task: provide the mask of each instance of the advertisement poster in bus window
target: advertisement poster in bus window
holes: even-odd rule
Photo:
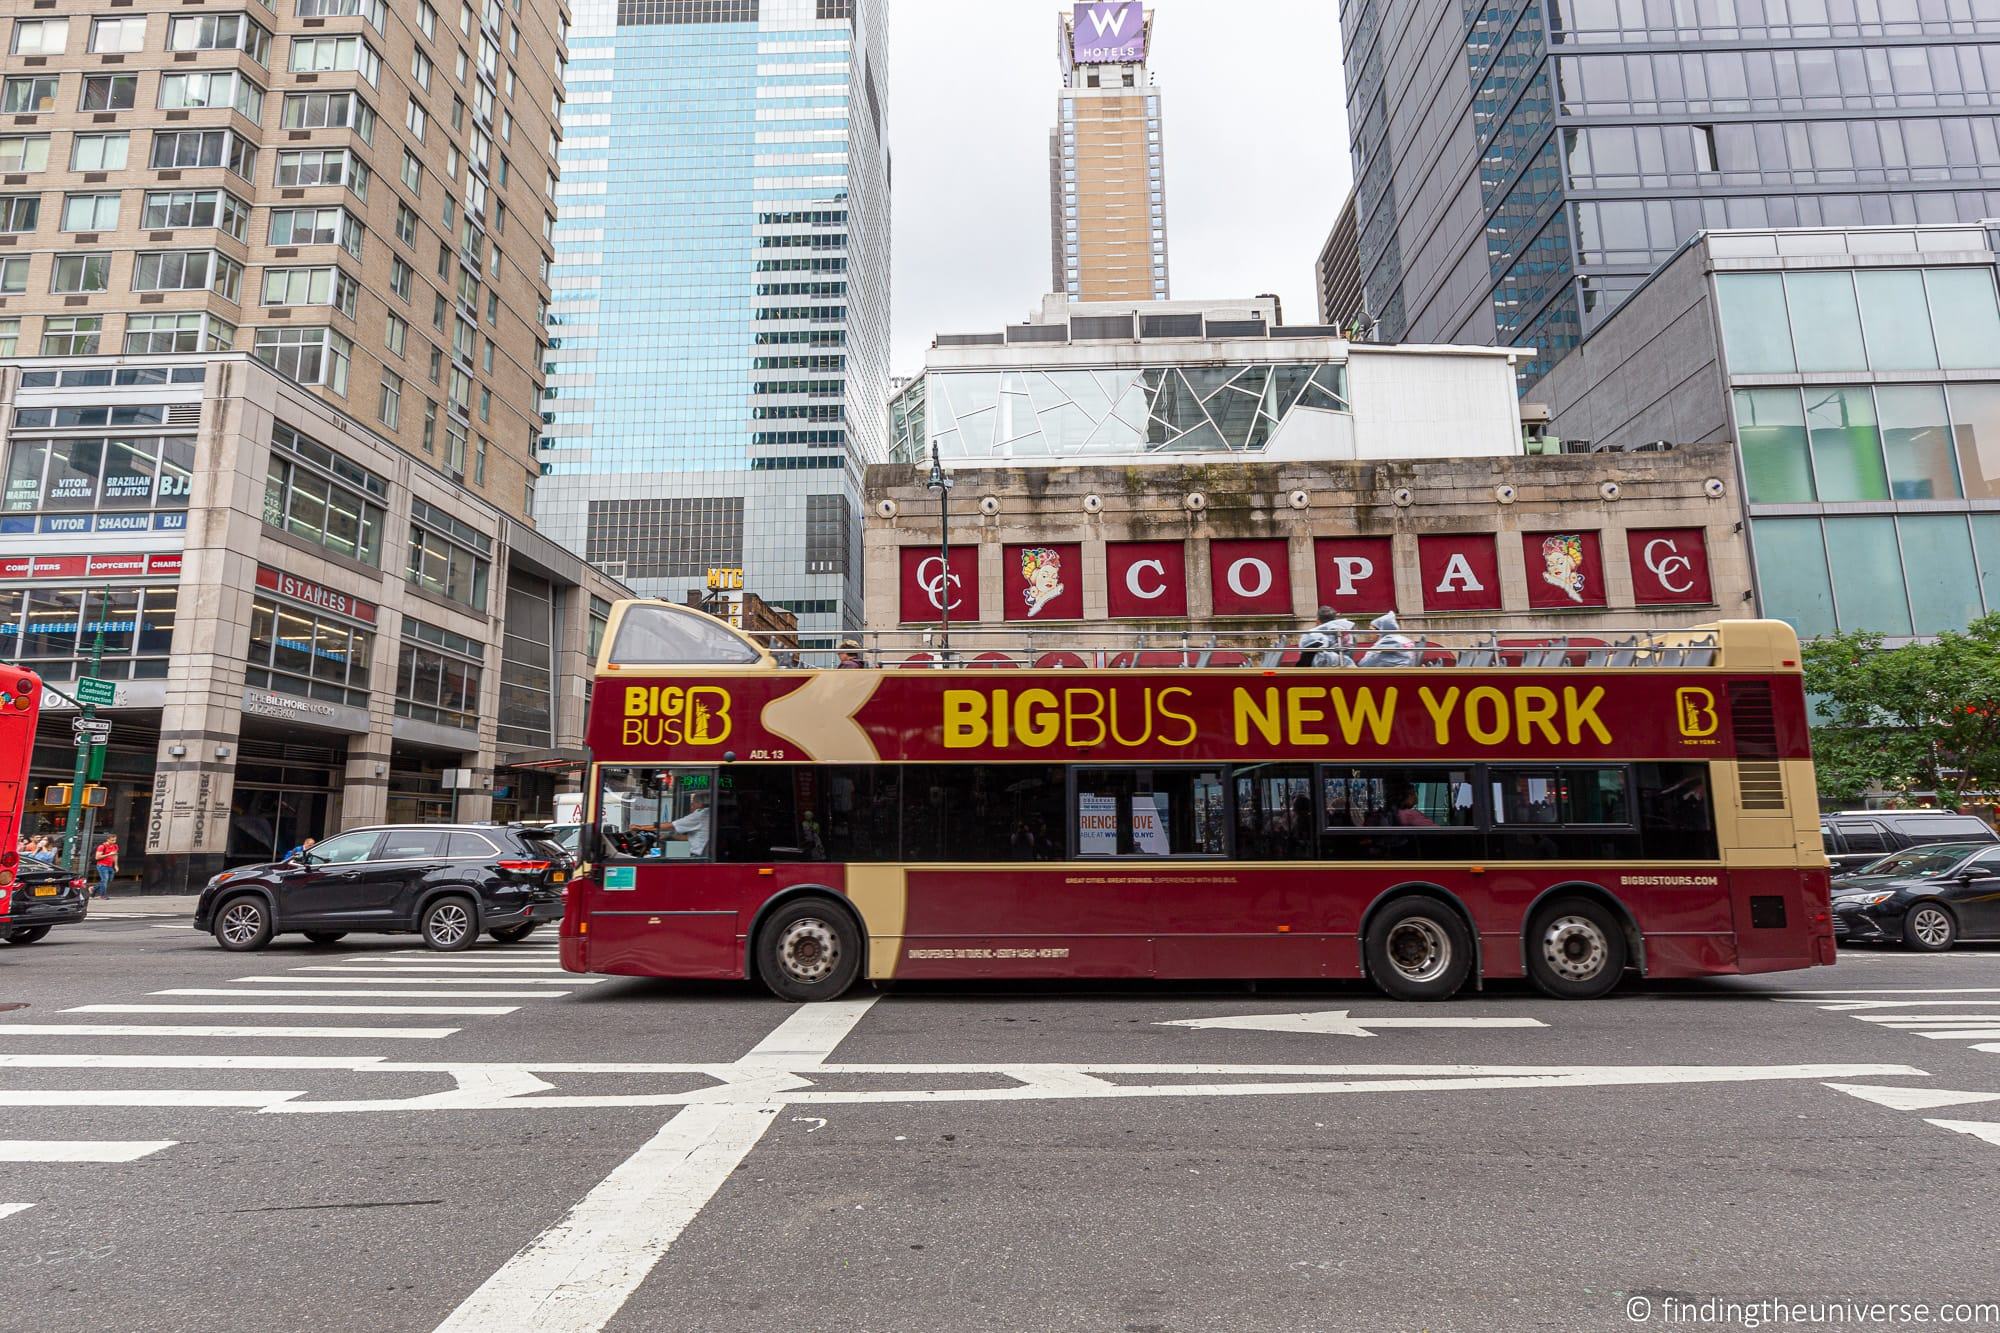
[[[1492,534],[1421,535],[1418,540],[1419,569],[1425,611],[1500,610],[1502,603],[1496,543]]]
[[[1185,548],[1181,541],[1114,541],[1106,543],[1108,615],[1113,618],[1142,617],[1177,617],[1187,615],[1187,594]]]
[[[1396,609],[1391,537],[1326,537],[1315,541],[1316,605],[1329,606],[1343,615],[1371,615]]]
[[[1134,850],[1137,854],[1166,856],[1170,851],[1166,829],[1166,807],[1171,798],[1168,792],[1135,793],[1132,799],[1132,818]]]
[[[945,556],[934,546],[906,546],[900,550],[900,620],[907,624],[937,622],[947,610],[951,620],[969,623],[980,619],[978,588],[978,548],[971,546],[950,547],[948,567]]]
[[[1113,795],[1099,795],[1080,792],[1078,796],[1078,855],[1113,855],[1117,853],[1117,797]]]
[[[1714,601],[1705,543],[1705,530],[1698,527],[1673,529],[1637,529],[1626,532],[1635,603],[1641,605],[1705,604]]]
[[[1004,618],[1009,621],[1031,621],[1048,622],[1083,618],[1082,547],[1074,543],[1040,543],[1003,546],[1003,580]]]
[[[1594,531],[1569,531],[1565,532],[1525,532],[1522,537],[1529,606],[1539,609],[1560,609],[1572,607],[1600,608],[1606,605],[1600,534]]]
[[[1288,615],[1293,611],[1290,583],[1289,544],[1285,539],[1214,540],[1209,546],[1214,615]]]

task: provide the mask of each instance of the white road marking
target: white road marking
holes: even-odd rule
[[[1928,1119],[1926,1123],[1959,1133],[1973,1136],[2000,1147],[2000,1122],[1974,1122],[1939,1119]]]
[[[460,1031],[455,1027],[285,1027],[198,1025],[103,1024],[23,1024],[0,1021],[0,1036],[79,1037],[273,1038],[278,1039],[439,1039]]]
[[[531,965],[473,965],[459,966],[444,964],[394,964],[383,962],[378,963],[330,964],[302,966],[293,970],[303,972],[365,973],[376,976],[413,973],[436,972],[455,974],[474,973],[565,975],[565,970],[559,967],[547,967]]]
[[[416,990],[265,989],[181,988],[150,992],[156,996],[289,998],[394,998],[414,999],[459,998],[482,999],[529,999],[562,998],[563,991],[470,990],[441,993]]]
[[[1777,998],[1824,996],[1871,995],[1893,995],[2000,994],[2000,987],[1966,987],[1960,988],[1917,987],[1913,988],[1870,988],[1791,990],[1770,993]]]
[[[68,1013],[137,1014],[153,1013],[194,1014],[322,1014],[348,1013],[397,1014],[503,1015],[516,1012],[517,1006],[362,1005],[264,1004],[229,1005],[110,1003],[78,1006],[62,1011]]]
[[[159,1069],[335,1070],[361,1073],[385,1062],[386,1056],[357,1056],[170,1055],[166,1054],[127,1055],[88,1053],[0,1053],[0,1068],[77,1069],[92,1068]]]
[[[305,1095],[303,1091],[260,1091],[181,1089],[107,1090],[0,1090],[0,1108],[29,1107],[102,1107],[108,1106],[234,1108],[260,1108]]]
[[[1828,1087],[1892,1109],[1916,1111],[1958,1105],[2000,1100],[2000,1093],[1959,1091],[1936,1089],[1856,1085],[1829,1083]]]
[[[606,1326],[682,1232],[758,1142],[780,1111],[780,1101],[754,1104],[688,1105],[571,1210],[565,1218],[522,1249],[442,1322],[438,1333],[469,1333],[501,1328],[556,1333],[588,1333]],[[873,997],[799,1007],[738,1064],[749,1070],[765,1070],[776,1064],[810,1068],[819,1065],[875,1003]]]
[[[1780,998],[1779,1003],[1810,1004],[1824,1012],[1852,1012],[1930,1007],[1969,1007],[1987,1005],[2000,1006],[2000,999],[1962,999],[1880,1000],[1842,1000],[1827,1002],[1812,1000]]]
[[[1345,1010],[1266,1015],[1249,1015],[1164,1021],[1156,1025],[1217,1029],[1253,1030],[1361,1037],[1376,1035],[1371,1029],[1514,1029],[1547,1027],[1545,1023],[1530,1017],[1427,1017],[1393,1016],[1354,1018]]]
[[[1947,1028],[1934,1031],[1926,1031],[1918,1029],[1903,1029],[1915,1033],[1928,1039],[1951,1040],[1982,1041],[2000,1039],[2000,1026],[1976,1028]]]
[[[0,1220],[19,1213],[34,1206],[32,1203],[0,1203]]]
[[[173,1140],[122,1141],[57,1140],[52,1141],[0,1140],[0,1163],[118,1163],[135,1161],[175,1145]]]
[[[379,974],[368,976],[318,976],[264,975],[233,978],[234,983],[278,983],[296,985],[351,985],[358,986],[384,984],[381,975],[393,975],[397,985],[428,986],[506,985],[511,986],[585,986],[602,984],[612,978],[575,976],[565,979],[554,979],[535,977],[486,977],[416,976],[401,974]]]

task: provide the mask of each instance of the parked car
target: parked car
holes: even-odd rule
[[[1834,883],[1832,902],[1836,939],[1845,942],[1899,942],[1923,951],[1944,951],[1960,940],[2000,940],[2000,847],[1990,841],[1937,843],[1881,857],[1862,873],[1843,876]]]
[[[54,926],[83,920],[87,912],[87,881],[53,865],[32,860],[22,860],[17,867],[7,916],[0,919],[0,940],[13,945],[33,944],[45,938]]]
[[[1891,852],[1940,842],[1975,842],[2000,843],[2000,836],[1982,818],[1939,811],[1877,810],[1834,813],[1821,818],[1821,830],[1825,850],[1836,875],[1859,869]]]
[[[350,933],[418,933],[429,948],[448,952],[468,948],[482,931],[504,944],[524,940],[539,924],[561,918],[562,891],[574,867],[573,859],[537,831],[519,825],[379,825],[330,836],[296,859],[228,870],[208,881],[197,903],[194,926],[212,933],[223,948],[233,951],[262,949],[277,934],[302,933],[314,944],[329,944]]]

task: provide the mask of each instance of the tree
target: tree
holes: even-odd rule
[[[1935,790],[1945,805],[1960,806],[1975,794],[2000,789],[2000,613],[1973,621],[1964,631],[1942,633],[1934,640],[1889,649],[1880,633],[1850,631],[1807,643],[1803,651],[1804,680],[1817,714],[1811,737],[1821,795],[1847,801],[1871,790]]]

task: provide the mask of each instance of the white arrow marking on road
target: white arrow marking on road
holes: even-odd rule
[[[0,1090],[0,1107],[102,1107],[109,1106],[233,1108],[261,1108],[306,1095],[300,1091],[276,1091],[140,1089],[136,1090]]]
[[[135,1161],[175,1145],[173,1140],[141,1141],[98,1141],[76,1140],[37,1141],[27,1140],[0,1140],[0,1163],[118,1163]]]
[[[1915,1111],[1957,1105],[2000,1100],[2000,1093],[1977,1092],[1856,1085],[1829,1083],[1828,1087],[1892,1109]]]
[[[1809,997],[1818,996],[1963,994],[2000,994],[2000,987],[1967,987],[1961,988],[1918,987],[1914,988],[1869,988],[1794,990],[1773,993],[1773,998]]]
[[[294,997],[313,998],[494,999],[527,999],[562,998],[562,991],[488,991],[484,990],[456,991],[443,994],[418,990],[287,990],[208,988],[179,988],[148,993],[157,996],[276,998]]]
[[[442,964],[424,965],[381,963],[308,965],[293,970],[303,972],[336,972],[349,974],[362,973],[377,976],[431,972],[459,974],[475,973],[564,975],[565,970],[559,967],[545,967],[529,965],[457,965]]]
[[[1514,1029],[1547,1027],[1545,1023],[1530,1017],[1411,1017],[1397,1016],[1354,1018],[1345,1010],[1268,1015],[1251,1015],[1166,1021],[1157,1025],[1209,1028],[1253,1030],[1367,1037],[1375,1035],[1371,1029]]]
[[[312,1014],[327,1013],[502,1015],[516,1012],[517,1006],[286,1005],[278,1004],[212,1005],[182,1004],[134,1004],[114,1003],[78,1006],[62,1011],[68,1013],[105,1013],[128,1014],[161,1013],[194,1014]]]
[[[1830,1002],[1782,998],[1781,1003],[1811,1004],[1825,1012],[1844,1012],[1921,1007],[1966,1007],[1986,1005],[2000,1006],[2000,1000],[1954,999],[1893,1000],[1846,1000]],[[1989,1020],[2000,1016],[1988,1015]]]
[[[523,986],[582,986],[603,984],[613,978],[573,976],[567,979],[551,979],[536,977],[442,977],[387,974],[395,977],[394,984],[417,986],[469,986],[492,985]],[[240,977],[231,979],[235,983],[279,983],[295,985],[347,985],[360,986],[385,984],[382,973],[368,976],[315,976],[269,975]]]
[[[72,1037],[84,1036],[103,1037],[260,1038],[287,1039],[439,1039],[460,1031],[455,1027],[265,1027],[209,1025],[94,1024],[25,1024],[0,1022],[0,1039],[9,1036]]]
[[[0,1219],[14,1215],[33,1207],[33,1203],[0,1203]]]
[[[2000,1146],[2000,1122],[1973,1122],[1938,1119],[1928,1119],[1926,1123],[1959,1133],[1973,1136],[1984,1140],[1996,1146]]]

